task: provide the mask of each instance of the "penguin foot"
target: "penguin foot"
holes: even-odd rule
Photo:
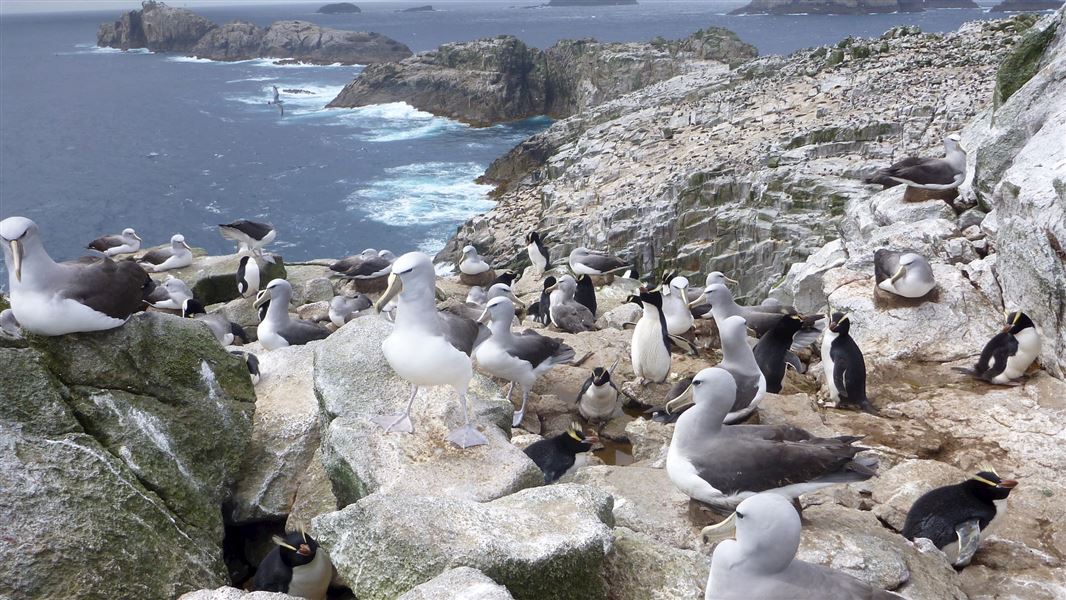
[[[408,414],[400,414],[398,415],[381,415],[372,417],[372,421],[384,429],[386,433],[392,432],[413,433],[413,426]]]
[[[447,440],[464,449],[480,445],[486,445],[488,442],[487,438],[471,425],[469,424],[453,430],[447,435]]]
[[[524,417],[524,410],[520,410],[513,413],[512,427],[518,427],[521,423]]]

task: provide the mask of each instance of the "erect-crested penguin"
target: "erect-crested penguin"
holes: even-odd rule
[[[599,441],[597,436],[593,433],[584,434],[579,423],[573,422],[566,431],[553,437],[535,442],[524,450],[543,472],[545,484],[554,483],[576,465],[576,454],[589,451]]]
[[[543,242],[540,235],[537,231],[532,231],[526,235],[527,245],[526,250],[532,264],[536,268],[539,273],[543,273],[552,267],[550,260],[550,252]]]
[[[260,377],[259,361],[257,356],[252,353],[239,350],[229,350],[230,354],[244,361],[247,367],[251,381],[253,385],[258,384]]]
[[[239,261],[236,275],[237,287],[238,291],[242,297],[248,297],[253,296],[258,293],[261,281],[261,275],[257,260],[250,250],[242,249],[239,255]]]
[[[1002,480],[992,468],[985,468],[967,481],[934,489],[919,497],[909,511],[901,534],[908,539],[927,538],[944,551],[955,566],[964,566],[968,564],[980,543],[983,533],[996,518],[1003,513],[1008,495],[1017,484],[1015,480]]]
[[[777,321],[770,331],[763,335],[753,349],[754,356],[766,380],[766,391],[777,394],[781,391],[785,372],[786,356],[793,344],[793,339],[796,333],[800,331],[803,325],[803,319],[798,315],[787,315]]]
[[[609,370],[602,367],[596,367],[583,385],[577,397],[577,401],[579,412],[586,420],[594,422],[604,422],[622,414],[622,405],[618,388],[611,379]]]
[[[579,303],[588,308],[591,314],[595,317],[597,313],[597,301],[595,288],[590,275],[580,275],[577,279],[577,287],[575,293],[575,300]]]
[[[844,408],[850,405],[875,415],[877,411],[869,401],[866,392],[866,368],[862,352],[850,334],[850,314],[836,312],[831,315],[827,329],[823,334],[821,349],[823,370],[831,399],[838,408]]]
[[[643,312],[634,329],[631,345],[631,358],[633,370],[640,384],[644,385],[649,381],[659,383],[664,382],[670,372],[671,360],[670,350],[671,344],[662,310],[662,293],[654,291],[641,291],[638,297],[629,298],[643,307]]]
[[[1022,311],[1006,312],[1004,328],[986,344],[976,365],[972,369],[955,367],[956,371],[968,374],[995,384],[1012,385],[1013,380],[1023,376],[1041,351],[1041,337],[1032,320]]]
[[[253,591],[280,592],[310,600],[325,600],[330,581],[332,577],[333,567],[326,550],[320,547],[315,539],[303,532],[288,533],[285,537],[274,536],[273,540],[276,545],[261,562],[253,580]]]

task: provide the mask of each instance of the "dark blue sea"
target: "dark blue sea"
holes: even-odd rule
[[[550,125],[544,118],[480,129],[437,118],[399,103],[355,109],[324,109],[324,105],[362,70],[358,67],[280,66],[269,60],[222,63],[138,51],[124,52],[94,47],[98,23],[118,18],[117,12],[25,15],[0,14],[0,217],[24,215],[37,221],[53,258],[68,259],[81,255],[85,243],[98,236],[133,226],[149,244],[165,243],[173,233],[182,232],[190,243],[218,253],[233,250],[217,233],[216,224],[243,217],[273,222],[280,231],[275,246],[289,261],[349,254],[367,247],[436,251],[462,221],[493,206],[487,188],[473,182],[489,163],[524,138]],[[507,33],[541,48],[563,38],[594,38],[605,41],[639,41],[661,36],[675,39],[712,24],[730,28],[765,54],[789,52],[851,36],[875,36],[897,24],[917,24],[927,31],[955,30],[964,21],[991,17],[980,10],[941,10],[924,13],[865,16],[724,16],[743,2],[645,1],[638,6],[522,9],[538,0],[503,0],[491,2],[433,2],[437,13],[400,13],[395,10],[428,0],[406,3],[358,3],[364,11],[354,15],[316,15],[317,5],[216,7],[194,9],[219,23],[238,18],[264,25],[280,19],[306,19],[326,26],[382,32],[420,52],[443,43]],[[311,92],[286,95],[284,117],[266,103],[272,85]]]

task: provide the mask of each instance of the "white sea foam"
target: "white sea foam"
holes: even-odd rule
[[[337,96],[344,87],[301,82],[289,82],[278,85],[284,106],[286,117],[306,115],[322,111],[327,103]],[[273,98],[273,88],[270,84],[261,87],[259,93],[226,97],[228,101],[249,105],[260,106],[267,110],[276,112],[276,108],[265,104]],[[303,90],[310,93],[286,93],[284,89],[296,89]]]
[[[491,186],[478,184],[473,181],[483,170],[483,165],[467,163],[429,162],[389,168],[385,170],[385,176],[351,193],[345,200],[352,209],[364,211],[369,219],[394,226],[429,225],[461,221],[491,208],[495,204],[488,196]]]
[[[443,132],[461,129],[467,126],[453,120],[435,116],[430,113],[419,110],[403,102],[388,103],[372,105],[350,109],[339,109],[335,112],[338,117],[337,124],[359,128],[361,131],[353,136],[361,141],[374,142],[387,142],[417,139],[437,135]]]
[[[273,81],[278,79],[274,76],[263,76],[261,77],[257,77],[243,78],[231,80],[227,80],[226,83],[252,82],[267,81]]]

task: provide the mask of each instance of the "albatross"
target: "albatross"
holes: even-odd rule
[[[716,323],[721,323],[730,316],[738,315],[744,318],[749,328],[755,331],[756,337],[761,337],[774,328],[781,319],[787,316],[800,316],[803,328],[794,338],[794,348],[798,349],[814,343],[818,338],[824,325],[819,326],[818,322],[825,318],[822,314],[803,316],[793,307],[783,307],[777,304],[753,306],[740,306],[734,300],[732,294],[724,284],[715,283],[707,287],[702,295],[693,304],[697,305],[710,303],[710,312]]]
[[[695,404],[678,418],[668,452],[666,466],[669,477],[679,489],[690,497],[723,512],[732,510],[742,501],[758,492],[770,491],[792,498],[832,485],[865,480],[876,474],[876,460],[855,457],[864,448],[851,446],[856,437],[818,438],[801,429],[786,425],[724,425],[723,421],[734,405],[737,386],[732,376],[723,368],[711,367],[699,372],[684,393],[667,404],[667,412],[688,404]]]
[[[159,309],[174,310],[182,310],[183,303],[188,299],[193,298],[193,293],[184,281],[170,275],[161,285],[157,286],[147,298],[147,301],[154,307]]]
[[[522,421],[531,388],[539,376],[556,365],[570,362],[575,356],[574,350],[558,339],[546,337],[528,329],[517,335],[510,330],[515,316],[515,306],[508,297],[496,297],[489,301],[478,322],[488,323],[492,335],[475,350],[474,356],[480,367],[491,375],[510,381],[506,398],[509,403],[515,382],[521,386],[523,394],[521,408],[513,414],[512,426],[518,426]]]
[[[575,299],[577,284],[574,278],[570,275],[564,275],[552,286],[545,290],[550,292],[550,301],[549,312],[551,323],[560,329],[570,333],[576,333],[595,330],[595,317],[587,307],[579,303]]]
[[[280,112],[280,116],[284,116],[284,103],[281,99],[279,90],[276,86],[272,86],[273,90],[273,100],[267,102],[267,105],[272,105],[277,107]]]
[[[568,259],[571,270],[578,275],[602,275],[620,272],[630,268],[628,264],[619,257],[593,252],[583,247],[578,247],[571,252]]]
[[[129,254],[134,253],[140,250],[142,239],[138,236],[133,228],[125,228],[121,234],[104,236],[94,240],[87,245],[87,248],[101,252],[106,256],[110,257],[122,254]]]
[[[462,273],[469,275],[479,275],[491,269],[491,266],[480,257],[475,247],[467,244],[462,251],[462,258],[459,264],[459,268]]]
[[[239,219],[230,223],[218,225],[220,234],[223,238],[237,242],[237,251],[240,252],[242,248],[246,248],[255,255],[262,257],[269,262],[273,262],[271,257],[264,256],[262,248],[275,240],[277,232],[273,225],[267,223],[257,222],[245,219]]]
[[[186,267],[192,264],[193,258],[191,248],[185,241],[182,234],[174,234],[171,239],[171,246],[167,248],[161,248],[152,250],[143,255],[139,261],[145,268],[155,272],[162,272]]]
[[[713,553],[710,573],[706,587],[705,600],[746,600],[750,598],[805,600],[902,600],[901,596],[877,588],[846,573],[827,567],[808,563],[795,558],[801,539],[801,517],[785,497],[771,493],[760,493],[741,502],[734,513],[721,523],[703,528],[701,533],[705,542],[726,538],[735,533],[735,538],[719,542]]]
[[[395,326],[392,332],[381,344],[386,359],[397,375],[413,385],[406,409],[402,414],[382,415],[372,419],[387,431],[413,432],[410,413],[419,388],[425,386],[449,385],[458,393],[465,425],[450,431],[447,439],[461,448],[487,444],[487,438],[471,424],[466,397],[473,371],[470,356],[476,344],[479,327],[474,322],[450,313],[438,313],[435,303],[435,273],[431,258],[420,252],[411,252],[401,256],[395,261],[386,291],[374,306],[379,312],[393,297],[398,297]]]
[[[296,345],[303,345],[311,341],[324,339],[330,334],[329,330],[309,321],[292,318],[287,311],[293,291],[290,283],[283,279],[273,279],[257,296],[252,306],[258,309],[267,304],[266,313],[257,329],[258,339],[264,348],[269,350]]]
[[[25,331],[41,335],[54,336],[70,333],[106,330],[122,325],[132,313],[140,311],[155,285],[143,268],[131,261],[116,262],[107,257],[82,259],[77,261],[57,263],[52,260],[43,246],[38,225],[26,217],[14,216],[0,221],[0,236],[9,277],[10,302],[13,315]]]
[[[192,319],[204,323],[209,329],[221,345],[226,346],[233,344],[235,340],[240,339],[243,344],[249,341],[248,335],[239,324],[229,321],[224,315],[217,313],[208,313],[203,305],[197,300],[190,298],[182,303],[182,317]]]
[[[922,158],[910,157],[875,172],[864,180],[865,183],[879,184],[886,188],[904,184],[915,188],[931,190],[948,190],[958,188],[965,179],[966,165],[966,153],[960,145],[961,139],[959,135],[953,134],[944,138],[945,158]]]
[[[375,279],[386,276],[391,272],[392,264],[395,259],[390,251],[384,250],[379,252],[369,247],[357,255],[350,256],[334,262],[330,267],[336,276],[349,279]]]
[[[921,298],[930,292],[935,286],[935,281],[931,266],[925,258],[916,253],[908,251],[901,252],[884,249],[879,249],[875,252],[874,259],[875,278],[878,288],[893,294],[908,298]]]

